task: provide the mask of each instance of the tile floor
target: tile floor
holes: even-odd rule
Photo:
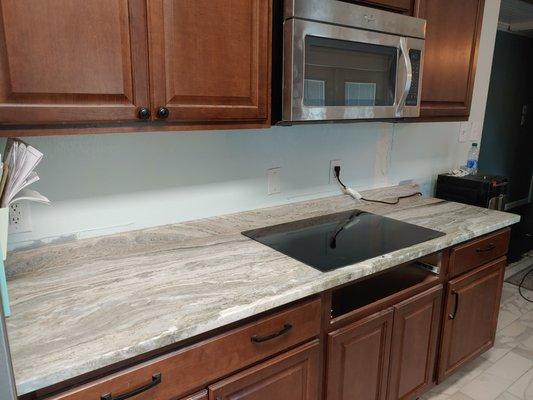
[[[508,283],[504,283],[496,340],[494,348],[490,350],[422,397],[419,400],[533,400],[533,304],[526,301],[520,297],[517,287]],[[533,299],[533,291],[523,290],[526,296]]]

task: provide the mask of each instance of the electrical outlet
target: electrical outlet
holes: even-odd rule
[[[9,215],[9,233],[21,233],[28,232],[32,231],[31,215],[31,211],[29,202],[25,201],[20,201],[15,203],[10,206]]]
[[[341,167],[341,160],[331,160],[330,163],[330,171],[329,182],[330,184],[334,183],[338,182],[337,181],[334,169],[337,166]]]
[[[465,122],[461,122],[460,126],[459,141],[460,142],[466,142],[468,141],[472,131],[472,122],[467,121]]]
[[[472,123],[472,126],[470,134],[470,141],[477,142],[479,143],[481,139],[481,133],[480,124],[476,123]]]
[[[267,171],[268,189],[268,193],[269,195],[276,194],[281,192],[281,168],[279,167],[275,167],[277,168],[272,168],[268,170]]]

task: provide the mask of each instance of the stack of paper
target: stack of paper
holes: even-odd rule
[[[49,204],[51,203],[47,198],[36,191],[26,188],[40,179],[34,170],[43,158],[43,154],[33,147],[17,139],[8,139],[0,167],[1,176],[0,183],[0,207],[4,208],[18,201],[25,200]]]

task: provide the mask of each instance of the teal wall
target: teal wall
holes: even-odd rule
[[[484,173],[508,176],[510,178],[509,201],[516,201],[528,197],[530,184],[533,171],[533,39],[498,31],[497,35],[482,138],[479,163],[480,171]],[[522,108],[525,104],[529,107],[525,126],[521,126],[521,120]]]

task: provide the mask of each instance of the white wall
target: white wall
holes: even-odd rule
[[[413,179],[420,183],[425,194],[431,194],[437,173],[459,166],[464,162],[470,143],[459,143],[459,122],[405,124],[373,123],[333,124],[280,127],[264,130],[244,130],[210,132],[159,133],[28,138],[28,142],[44,152],[46,158],[38,170],[41,180],[35,187],[54,201],[51,206],[31,205],[33,232],[9,235],[9,248],[33,245],[39,240],[48,241],[69,237],[86,237],[146,227],[329,195],[338,193],[337,187],[329,182],[329,160],[341,159],[344,179],[354,188],[363,189],[395,184],[402,180]],[[481,132],[487,95],[500,0],[488,0],[486,4],[471,116],[471,120]],[[266,170],[272,167],[282,167],[282,193],[270,196],[266,195]]]

